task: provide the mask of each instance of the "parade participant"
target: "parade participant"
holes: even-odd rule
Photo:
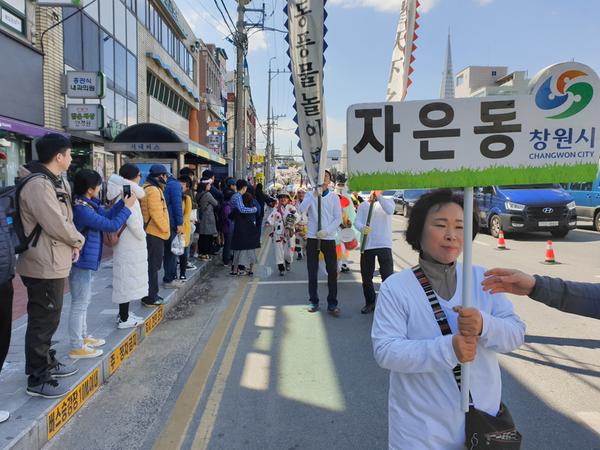
[[[336,192],[341,199],[342,215],[342,223],[336,238],[336,245],[340,250],[340,270],[343,274],[351,271],[347,264],[348,262],[349,253],[344,244],[341,233],[345,229],[352,229],[354,235],[354,239],[358,240],[360,236],[359,232],[354,226],[356,215],[356,210],[352,201],[351,195],[347,192],[346,183],[347,179],[344,173],[338,173],[337,176]]]
[[[308,216],[306,212],[302,213],[299,210],[300,205],[304,199],[306,192],[304,188],[299,188],[297,192],[296,197],[294,201],[294,205],[297,211],[298,219],[295,228],[295,251],[297,255],[297,260],[302,260],[303,256],[306,251],[306,244],[307,232]]]
[[[74,222],[78,230],[86,239],[78,260],[74,263],[69,277],[71,296],[71,306],[69,316],[69,333],[71,348],[68,357],[75,359],[94,358],[102,355],[103,351],[96,348],[105,345],[105,340],[93,338],[89,333],[87,327],[87,310],[91,300],[92,292],[93,273],[99,269],[102,257],[103,241],[103,233],[111,233],[124,232],[124,227],[138,201],[134,193],[120,199],[109,209],[102,208],[100,201],[97,197],[102,185],[102,178],[98,172],[88,169],[82,169],[74,175]]]
[[[382,191],[373,191],[368,201],[361,203],[358,209],[355,224],[356,228],[363,234],[366,241],[365,251],[361,254],[360,263],[363,291],[365,299],[365,305],[361,310],[361,314],[368,314],[374,311],[376,296],[373,281],[373,275],[375,268],[375,259],[378,259],[380,275],[383,283],[393,272],[392,239],[392,224],[391,219],[393,215],[395,206],[393,200],[382,196]],[[372,203],[373,206],[370,225],[367,225],[368,212]]]
[[[278,194],[278,201],[273,210],[267,219],[267,225],[273,228],[270,234],[274,247],[274,253],[280,276],[284,276],[286,271],[290,271],[292,259],[292,250],[290,243],[294,238],[295,225],[297,221],[297,213],[296,208],[291,204],[290,196],[286,193]]]
[[[380,290],[372,330],[372,338],[375,359],[380,366],[390,371],[389,418],[389,447],[396,449],[422,449],[443,450],[464,448],[466,416],[461,407],[461,395],[457,385],[459,374],[458,363],[471,362],[471,380],[470,391],[475,409],[493,416],[498,416],[501,402],[501,378],[496,353],[513,351],[524,342],[525,325],[515,313],[509,300],[502,294],[492,295],[481,290],[484,268],[473,267],[473,286],[462,286],[462,264],[456,262],[463,250],[463,197],[448,190],[436,190],[421,197],[413,208],[405,239],[419,254],[419,266],[390,276],[383,284]],[[461,308],[462,289],[472,289],[473,307]],[[477,216],[473,215],[473,239],[477,231]],[[452,373],[455,367],[457,376]]]
[[[570,281],[539,275],[530,275],[514,269],[493,268],[485,273],[486,277],[482,283],[484,290],[494,293],[509,293],[517,295],[527,295],[532,299],[565,312],[588,317],[600,319],[600,283],[587,283]]]
[[[307,230],[307,264],[309,283],[309,301],[311,305],[308,312],[316,312],[319,308],[318,285],[318,272],[319,262],[318,241],[320,239],[320,249],[324,256],[328,278],[328,312],[337,316],[340,312],[337,297],[337,267],[335,241],[337,230],[342,220],[342,212],[338,196],[328,190],[331,180],[331,175],[329,171],[325,171],[324,180],[322,186],[321,213],[321,225],[320,230],[318,216],[319,212],[318,203],[318,194],[316,190],[311,194],[306,196],[299,208],[300,213],[307,212],[309,218]]]

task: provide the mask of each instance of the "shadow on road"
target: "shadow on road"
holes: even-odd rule
[[[592,349],[596,349],[600,348],[600,340],[590,339],[567,338],[563,337],[537,336],[533,335],[525,335],[525,343],[534,343],[550,345],[568,346],[588,348]]]

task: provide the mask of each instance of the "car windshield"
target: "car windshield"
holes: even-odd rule
[[[533,184],[531,185],[511,185],[499,186],[501,190],[502,189],[516,190],[519,189],[559,189],[562,187],[558,184]]]
[[[382,195],[387,196],[392,196],[397,192],[394,190],[385,190],[387,191],[383,191]]]
[[[417,198],[428,192],[428,190],[406,190],[404,193],[404,197],[415,198]]]

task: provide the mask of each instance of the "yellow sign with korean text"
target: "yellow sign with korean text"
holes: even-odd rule
[[[153,331],[156,326],[163,320],[164,316],[164,305],[159,305],[153,314],[146,319],[144,326],[145,336],[149,336]]]
[[[55,408],[53,408],[47,416],[47,424],[48,428],[47,435],[48,440],[51,440],[56,434],[76,413],[89,398],[95,393],[98,388],[100,383],[99,376],[99,369],[98,367],[88,376],[65,397],[61,401]]]
[[[127,359],[137,350],[138,346],[138,334],[137,330],[129,335],[119,346],[116,350],[111,353],[109,360],[109,372],[111,376],[120,366],[123,362]]]

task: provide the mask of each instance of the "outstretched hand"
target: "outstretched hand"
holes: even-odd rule
[[[513,269],[493,268],[484,274],[485,278],[482,283],[484,291],[488,291],[493,294],[498,293],[509,293],[519,295],[530,295],[536,283],[536,281],[534,277],[523,272]]]

